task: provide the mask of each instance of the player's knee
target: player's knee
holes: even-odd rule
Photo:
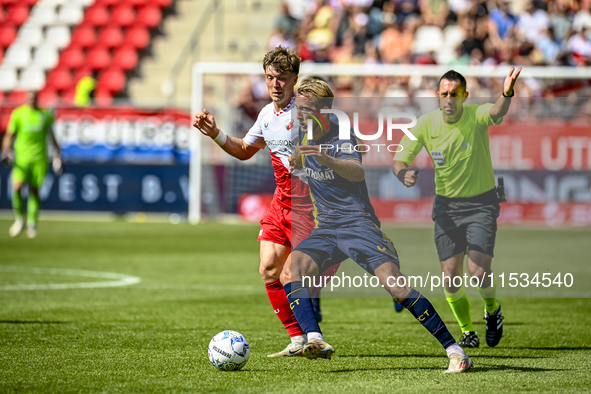
[[[23,183],[13,183],[12,186],[12,191],[16,193],[20,193],[22,189],[23,185]]]
[[[267,282],[272,281],[279,279],[279,276],[280,272],[277,268],[275,264],[267,262],[261,261],[259,268],[259,272],[263,280],[263,281]]]

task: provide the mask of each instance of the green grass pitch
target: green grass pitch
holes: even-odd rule
[[[507,298],[500,292],[505,318],[505,336],[497,348],[488,348],[484,342],[483,301],[474,297],[471,311],[482,341],[481,348],[469,351],[475,367],[466,374],[443,375],[448,363],[442,348],[407,312],[396,314],[388,298],[329,298],[322,300],[325,320],[321,325],[326,339],[337,349],[333,360],[269,359],[266,354],[281,350],[289,340],[271,308],[258,273],[258,225],[201,224],[197,226],[150,223],[109,222],[103,223],[41,221],[38,239],[8,238],[9,220],[0,220],[0,392],[99,392],[110,393],[217,392],[284,393],[433,392],[590,392],[591,380],[591,298]],[[495,265],[519,272],[535,269],[552,272],[573,269],[576,278],[589,278],[590,230],[536,230],[501,228],[498,234]],[[400,253],[403,272],[411,271],[416,264],[438,269],[431,228],[385,227]],[[214,334],[227,328],[239,331],[249,340],[252,351],[248,364],[239,372],[222,372],[210,366],[206,347]],[[115,273],[141,278],[141,283],[109,288],[77,288],[79,283],[114,281],[99,277],[82,277],[70,271],[52,271],[48,269],[65,269]],[[461,333],[445,300],[433,297],[433,303],[456,338]],[[31,284],[42,286],[65,284],[72,288],[49,290],[23,290]],[[588,282],[577,289],[581,294],[590,287]]]

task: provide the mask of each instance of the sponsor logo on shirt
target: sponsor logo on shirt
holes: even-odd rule
[[[315,171],[310,168],[305,168],[305,172],[307,176],[315,180],[322,181],[330,180],[334,180],[335,179],[334,170]]]
[[[294,146],[294,142],[291,140],[270,140],[265,142],[268,146],[281,147],[285,146],[289,147],[293,147]]]

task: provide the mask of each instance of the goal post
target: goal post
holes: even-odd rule
[[[511,66],[458,66],[436,65],[394,65],[336,64],[302,63],[300,70],[300,76],[310,75],[364,77],[370,76],[391,77],[423,77],[438,78],[452,68],[468,78],[488,78],[501,79],[506,77]],[[204,98],[207,87],[205,77],[214,75],[239,76],[260,75],[264,74],[261,63],[200,62],[199,62],[193,65],[192,76],[191,112],[193,116],[203,109],[205,102]],[[204,156],[203,135],[194,131],[191,135],[191,155],[189,173],[189,192],[188,219],[190,223],[197,224],[201,219],[202,195],[202,176]],[[519,79],[545,80],[549,79],[558,80],[591,80],[591,68],[529,66],[524,68]],[[217,105],[231,106],[232,97],[227,97],[225,102]],[[217,116],[218,122],[222,120]]]

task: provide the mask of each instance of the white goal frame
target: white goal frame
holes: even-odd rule
[[[347,76],[413,76],[440,77],[452,67],[446,65],[396,65],[332,64],[302,63],[300,70],[300,75]],[[211,62],[198,62],[193,65],[192,74],[191,114],[197,114],[203,107],[204,75],[264,75],[261,63]],[[189,170],[189,188],[188,219],[191,224],[198,224],[201,219],[201,168],[202,164],[201,145],[202,137],[200,133],[192,132],[191,137],[191,154]],[[529,66],[524,68],[521,74],[521,78],[550,79],[591,79],[591,68]],[[503,78],[508,74],[510,66],[454,66],[453,69],[459,72],[466,77]]]

